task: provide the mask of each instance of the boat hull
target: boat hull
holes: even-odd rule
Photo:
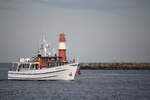
[[[71,63],[73,64],[68,64],[61,66],[59,66],[51,68],[44,68],[35,70],[31,70],[17,71],[8,71],[8,79],[15,80],[74,80],[76,75],[76,73],[79,68],[78,64],[76,63]]]

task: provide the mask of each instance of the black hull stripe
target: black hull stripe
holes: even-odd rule
[[[7,74],[12,74],[25,75],[36,75],[45,74],[52,73],[65,71],[70,69],[62,69],[64,70],[60,70],[51,72],[39,73],[9,73]]]
[[[24,79],[29,79],[27,80],[32,79],[39,79],[46,78],[57,77],[59,75],[53,75],[53,76],[41,77],[31,78],[27,78],[15,77],[9,77],[7,78],[15,79],[19,79],[23,80]]]

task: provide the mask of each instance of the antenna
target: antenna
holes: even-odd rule
[[[79,65],[79,57],[77,57],[77,62]]]
[[[46,41],[45,40],[45,35],[46,34],[42,33],[42,42]]]

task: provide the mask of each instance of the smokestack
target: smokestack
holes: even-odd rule
[[[61,33],[59,39],[59,43],[58,54],[60,58],[61,56],[63,60],[66,61],[67,60],[66,51],[66,43],[65,34],[63,33]]]

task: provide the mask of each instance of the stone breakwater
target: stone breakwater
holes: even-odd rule
[[[124,63],[118,62],[116,63],[80,63],[80,68],[83,69],[150,69],[150,63],[131,63],[133,62],[129,63],[126,63],[122,62]]]

